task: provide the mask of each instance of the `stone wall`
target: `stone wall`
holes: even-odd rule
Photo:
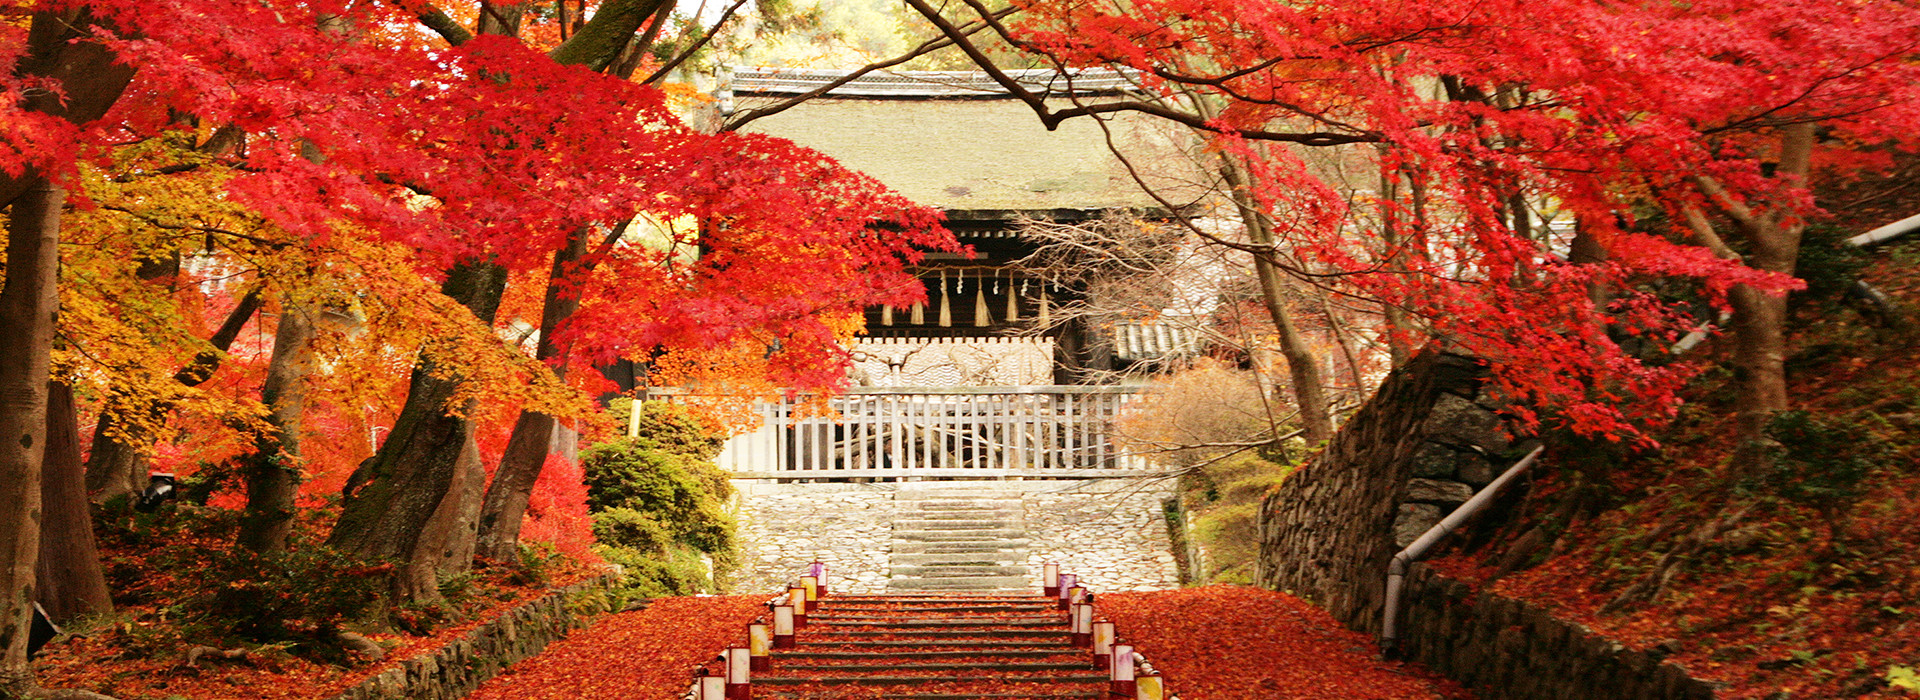
[[[593,614],[606,612],[607,593],[619,578],[614,575],[606,575],[557,589],[486,622],[441,649],[414,657],[372,676],[329,700],[458,700],[512,664],[540,653],[550,643],[583,626]]]
[[[1473,491],[1456,480],[1465,471],[1478,478],[1478,468],[1451,462],[1415,468],[1416,458],[1485,461],[1484,453],[1456,445],[1476,431],[1498,433],[1498,423],[1485,408],[1474,403],[1483,382],[1481,368],[1472,358],[1428,350],[1390,374],[1375,397],[1344,425],[1320,456],[1291,475],[1261,503],[1258,581],[1264,586],[1308,598],[1354,629],[1377,634],[1383,598],[1386,565],[1398,549],[1396,532],[1418,534]]]
[[[1082,482],[1063,490],[1027,492],[1024,496],[1029,543],[1028,565],[1034,587],[1041,585],[1039,576],[1045,562],[1060,562],[1063,571],[1075,574],[1089,589],[1097,592],[1178,589],[1180,580],[1163,505],[1173,497],[1171,481],[1103,480]]]
[[[736,480],[735,512],[739,520],[743,564],[732,590],[742,593],[777,592],[796,580],[802,567],[819,560],[828,566],[828,589],[833,592],[867,594],[885,592],[889,563],[890,523],[895,518],[892,484],[758,484]]]
[[[1405,581],[1407,598],[1400,639],[1403,655],[1463,684],[1483,700],[1691,700],[1715,698],[1714,685],[1688,676],[1685,670],[1653,652],[1628,650],[1576,623],[1556,619],[1548,612],[1531,604],[1483,592],[1475,593],[1468,585],[1439,576],[1423,565],[1414,565]]]
[[[1169,480],[1071,480],[920,482],[918,486],[938,485],[974,490],[995,490],[1019,496],[1024,513],[1026,560],[1032,585],[1037,588],[1042,564],[1054,560],[1098,591],[1177,589],[1179,578],[1162,506],[1172,495]],[[893,496],[902,484],[776,484],[736,481],[738,496],[733,510],[741,522],[742,567],[733,590],[744,594],[782,590],[807,563],[818,560],[829,564],[829,590],[857,594],[886,593],[891,564],[891,523],[898,515]]]

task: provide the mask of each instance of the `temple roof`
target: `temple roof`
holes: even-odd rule
[[[856,170],[870,174],[916,202],[945,209],[958,218],[1009,218],[1015,214],[1122,209],[1164,210],[1160,203],[1139,189],[1125,163],[1108,148],[1110,140],[1145,179],[1162,187],[1196,182],[1186,134],[1154,118],[1129,112],[1069,119],[1049,132],[1029,107],[979,72],[881,72],[863,77],[824,96],[750,123],[745,129],[783,137],[822,152]],[[720,98],[721,110],[744,111],[806,93],[847,73],[841,71],[737,69]],[[1077,101],[1127,99],[1125,76],[1109,71],[1064,76],[1050,71],[1020,71],[1015,78],[1050,96],[1045,101],[1054,109],[1070,108]]]

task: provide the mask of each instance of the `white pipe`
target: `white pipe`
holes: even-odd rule
[[[1887,242],[1920,229],[1920,213],[1874,229],[1846,240],[1848,244],[1858,247],[1865,247]]]
[[[1381,636],[1381,645],[1384,653],[1392,654],[1397,638],[1397,621],[1403,580],[1408,564],[1421,557],[1443,538],[1492,501],[1501,489],[1520,474],[1535,464],[1544,450],[1544,445],[1536,448],[1393,557],[1388,566]]]

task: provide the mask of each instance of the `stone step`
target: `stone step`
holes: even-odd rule
[[[1104,698],[1108,695],[1106,688],[1082,690],[1052,689],[1041,695],[1014,693],[989,693],[983,692],[961,693],[911,693],[891,692],[887,697],[897,700],[1053,700],[1079,698]],[[758,695],[783,700],[842,700],[845,696],[838,691],[825,690],[817,692],[793,692],[773,691]]]
[[[945,539],[922,541],[897,541],[892,544],[893,555],[932,554],[968,554],[1014,552],[1024,553],[1029,542],[1025,539],[983,540],[976,541]],[[952,533],[941,533],[945,536]]]
[[[895,553],[890,556],[891,563],[896,565],[982,565],[1023,564],[1027,558],[1025,551],[1003,549],[991,552],[929,553]]]
[[[948,638],[983,640],[1005,640],[1018,639],[1023,642],[1041,640],[1070,640],[1070,633],[1062,629],[975,629],[961,630],[934,628],[860,629],[837,628],[824,626],[816,627],[810,623],[797,631],[797,641],[824,644],[833,644],[878,637],[893,641],[911,641],[919,645],[945,645]]]
[[[1090,659],[1077,662],[981,662],[891,663],[870,664],[852,663],[821,663],[805,664],[785,662],[786,655],[782,654],[774,672],[753,678],[756,683],[762,678],[806,674],[821,674],[829,672],[914,671],[973,671],[972,676],[979,679],[981,671],[1002,671],[1026,673],[1098,670]]]
[[[1002,604],[998,605],[950,606],[917,605],[896,608],[826,605],[813,615],[820,616],[830,616],[836,619],[888,615],[946,615],[959,619],[971,619],[976,616],[1011,613],[1050,614],[1058,609],[1055,603],[1047,602],[1028,605]]]
[[[1047,648],[1024,648],[1020,646],[1007,646],[1003,648],[990,648],[984,645],[983,648],[963,648],[959,650],[917,650],[911,653],[904,650],[873,650],[869,652],[794,652],[790,650],[780,650],[780,660],[830,660],[835,657],[847,660],[863,660],[867,658],[980,658],[984,656],[1009,656],[1013,658],[1043,658],[1047,656],[1067,656],[1071,654],[1092,654],[1081,648],[1070,650],[1051,650]]]
[[[908,604],[925,603],[944,604],[948,603],[967,604],[984,602],[1001,603],[1045,603],[1053,599],[1034,592],[1025,594],[978,594],[960,593],[950,594],[928,593],[924,594],[914,593],[834,594],[828,603],[843,601],[862,603],[904,603]]]
[[[874,640],[850,638],[829,641],[811,640],[800,640],[793,653],[855,653],[888,656],[905,652],[931,653],[950,649],[956,653],[989,655],[1000,654],[1032,654],[1051,655],[1085,653],[1085,648],[1074,645],[1068,636],[1048,638],[961,639],[955,640]],[[801,649],[812,649],[815,651],[796,651]],[[790,653],[784,650],[780,654]]]
[[[893,532],[893,539],[898,540],[932,542],[950,542],[989,543],[1003,541],[1007,539],[1024,538],[1027,532],[1024,528],[960,529],[938,529],[904,530],[896,528]]]
[[[894,578],[909,577],[935,578],[985,576],[1021,577],[1022,581],[1029,571],[1025,566],[972,565],[968,564],[939,564],[922,566],[908,565],[898,565],[891,567],[891,574]]]
[[[955,502],[976,501],[999,502],[1020,502],[1023,497],[1023,493],[990,489],[939,489],[908,488],[895,491],[893,497],[896,502],[940,501]]]
[[[815,620],[810,617],[808,625],[822,624],[837,628],[854,627],[913,629],[949,629],[957,631],[972,631],[976,628],[1026,629],[1056,627],[1062,626],[1066,622],[1058,616],[1033,618],[980,618],[976,620],[895,618],[857,619],[838,618]]]
[[[753,685],[795,685],[828,681],[846,683],[898,685],[909,684],[975,682],[986,680],[976,675],[923,675],[853,676],[833,677],[810,674],[790,676],[756,676],[752,678]],[[1107,674],[1095,672],[1078,673],[1058,673],[1042,676],[997,676],[990,679],[995,683],[1026,683],[1041,684],[1106,682]]]
[[[895,577],[889,581],[889,590],[912,591],[970,590],[985,591],[1000,591],[1025,589],[1030,587],[1025,576],[977,576],[975,577],[951,577],[929,578]]]
[[[914,529],[1000,529],[1020,524],[1017,520],[1010,518],[952,518],[948,520],[933,520],[933,518],[900,518],[893,523],[893,531],[914,531]]]
[[[901,517],[909,517],[915,520],[931,521],[972,520],[1011,520],[1019,518],[1022,514],[1018,511],[1007,510],[969,509],[969,510],[935,511],[908,513],[901,513]]]

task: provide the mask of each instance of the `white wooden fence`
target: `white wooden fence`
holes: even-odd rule
[[[1139,388],[1114,386],[1031,386],[1027,387],[952,387],[856,388],[827,400],[828,415],[811,415],[800,408],[804,401],[784,400],[759,404],[761,427],[728,440],[717,462],[740,478],[827,479],[862,477],[1063,477],[1136,476],[1156,473],[1142,456],[1126,452],[1111,439],[1113,422],[1126,406],[1140,399]],[[698,395],[683,391],[654,389],[649,397],[672,399]]]

